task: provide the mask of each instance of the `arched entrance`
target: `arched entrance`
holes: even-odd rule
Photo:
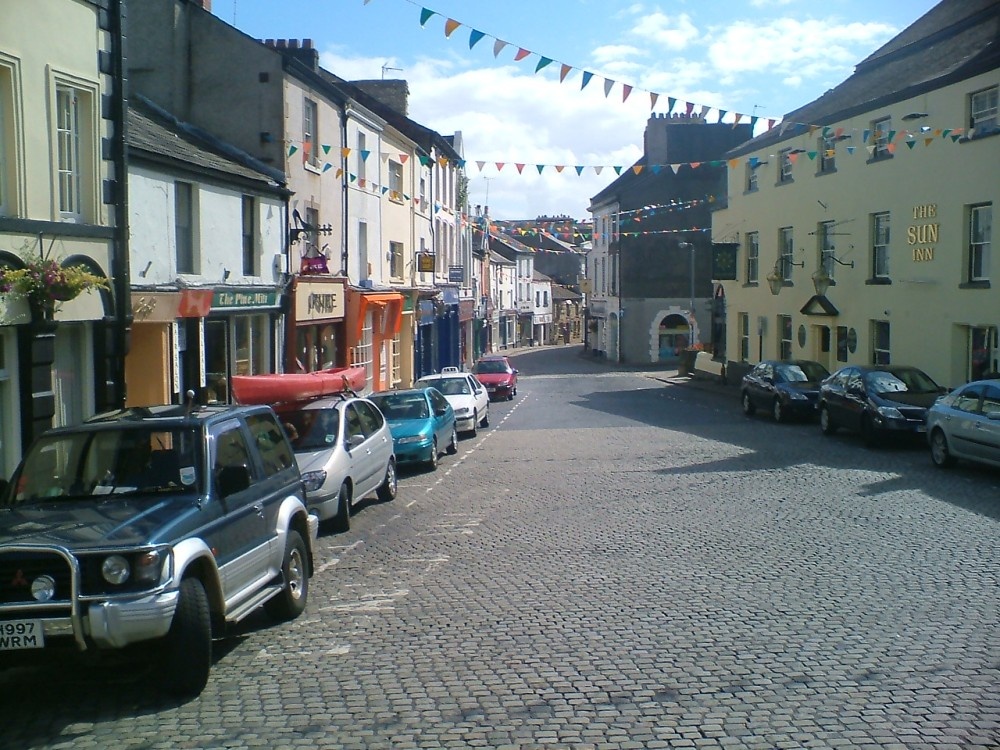
[[[677,313],[671,313],[661,318],[657,331],[657,358],[659,362],[675,362],[679,361],[681,354],[688,346],[690,342],[691,326],[687,317]]]

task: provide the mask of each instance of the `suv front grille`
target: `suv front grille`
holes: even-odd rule
[[[50,575],[55,582],[55,595],[50,603],[69,602],[72,598],[72,571],[65,557],[54,552],[18,550],[0,552],[0,605],[31,603],[35,602],[31,589],[32,581],[42,575]]]

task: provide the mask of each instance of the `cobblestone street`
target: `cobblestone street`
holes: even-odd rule
[[[0,672],[2,747],[14,748],[511,748],[856,748],[868,750],[1000,748],[1000,526],[1000,472],[963,465],[948,473],[934,468],[923,445],[868,451],[854,435],[823,436],[816,424],[782,424],[741,416],[735,387],[690,383],[665,371],[620,370],[579,355],[579,347],[547,347],[516,354],[520,380],[515,400],[491,404],[491,423],[433,472],[404,473],[396,501],[362,506],[345,534],[322,534],[307,612],[289,624],[254,616],[218,646],[211,680],[201,697],[181,703],[166,699],[142,664],[24,668]]]

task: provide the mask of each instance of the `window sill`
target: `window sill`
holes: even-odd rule
[[[775,183],[775,187],[778,187],[787,185],[794,184],[794,178],[789,178],[784,180],[780,180]]]
[[[989,280],[977,280],[975,281],[970,281],[959,284],[959,289],[991,289],[991,284]]]
[[[977,141],[995,136],[1000,135],[1000,127],[995,127],[982,133],[976,132],[971,136],[964,136],[958,139],[958,143],[962,144]]]
[[[887,277],[873,277],[865,280],[865,285],[892,285],[892,280]]]
[[[313,164],[309,162],[304,162],[303,167],[305,171],[313,173],[317,175],[322,175],[321,168],[317,162],[317,164]]]
[[[746,195],[756,193],[760,190],[757,186],[753,188],[748,188],[743,191],[743,195]]]
[[[742,285],[743,288],[756,288],[760,286],[759,281],[751,281],[749,282],[744,282]]]

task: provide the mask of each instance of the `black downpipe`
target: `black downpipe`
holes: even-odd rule
[[[115,302],[114,317],[111,322],[113,346],[108,360],[109,376],[109,406],[124,407],[127,395],[125,379],[125,360],[129,347],[130,329],[132,324],[129,249],[128,190],[127,129],[127,100],[125,68],[126,19],[125,0],[109,0],[112,53],[112,121],[115,127],[112,136],[112,161],[115,173],[115,196],[114,200],[115,222],[111,262],[112,280]]]

